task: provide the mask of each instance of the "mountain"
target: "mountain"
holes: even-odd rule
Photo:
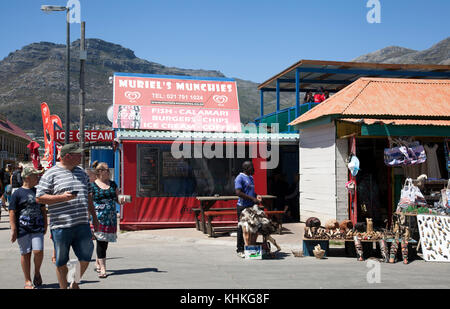
[[[434,45],[428,49],[422,51],[418,51],[396,46],[391,46],[359,57],[352,60],[352,61],[357,62],[385,63],[408,64],[431,64],[450,65],[450,36]]]
[[[26,130],[34,130],[39,136],[42,131],[42,124],[40,106],[40,102],[47,102],[52,114],[58,115],[65,123],[65,89],[66,85],[65,60],[66,46],[47,42],[40,42],[31,44],[11,53],[0,62],[0,114],[4,114],[10,120]],[[106,114],[108,107],[112,104],[113,88],[108,79],[114,72],[211,77],[226,77],[220,71],[206,70],[184,69],[166,66],[136,57],[133,51],[124,47],[98,39],[86,39],[88,58],[85,66],[86,112],[86,123],[88,127],[92,126],[110,128],[111,124],[108,120]],[[241,122],[246,123],[255,119],[259,114],[259,94],[257,88],[258,84],[253,82],[235,78],[238,86],[238,92],[241,111]],[[71,43],[71,121],[72,125],[75,129],[79,120],[79,52],[80,40]],[[273,96],[268,95],[268,101],[273,100]]]
[[[0,114],[6,115],[11,121],[26,130],[34,130],[38,135],[42,135],[42,124],[40,108],[40,102],[48,102],[51,113],[59,116],[65,123],[65,45],[43,42],[28,45],[19,50],[12,52],[0,62]],[[223,73],[214,70],[186,69],[166,66],[136,57],[133,51],[122,46],[98,39],[86,39],[88,58],[86,65],[86,123],[89,128],[110,128],[111,124],[108,120],[106,114],[108,107],[112,104],[113,88],[108,79],[114,72],[215,77],[225,77]],[[359,57],[351,61],[360,62],[395,63],[450,64],[450,37],[423,51],[418,51],[396,46],[391,46]],[[241,122],[246,123],[252,121],[259,116],[259,109],[260,95],[257,89],[258,84],[251,81],[235,78],[237,83],[241,117]],[[71,121],[74,129],[79,121],[79,84],[79,39],[71,44]],[[265,93],[265,113],[275,112],[275,93]],[[281,93],[281,108],[292,106],[293,98],[292,93]]]

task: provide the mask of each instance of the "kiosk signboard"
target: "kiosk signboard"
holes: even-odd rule
[[[134,129],[192,131],[241,132],[238,97],[236,83],[233,79],[200,77],[130,74],[115,73],[114,81],[113,127],[121,129]]]

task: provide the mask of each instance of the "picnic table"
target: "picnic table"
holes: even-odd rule
[[[196,197],[200,202],[200,209],[193,209],[196,221],[196,227],[204,233],[214,234],[211,232],[212,228],[212,223],[208,221],[208,228],[207,223],[205,212],[209,211],[212,207],[217,201],[224,201],[237,200],[240,198],[237,196],[221,196],[215,195],[213,196],[200,196]],[[231,214],[231,212],[236,213],[236,207],[232,208],[217,208],[211,209],[215,212],[219,212],[223,214]],[[264,203],[265,199],[266,200],[276,199],[276,196],[268,195],[261,195],[262,199],[262,203],[270,209],[271,209],[271,203]],[[200,216],[200,222],[198,217]]]

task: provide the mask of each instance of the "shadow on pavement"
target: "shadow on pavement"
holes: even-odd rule
[[[107,261],[117,259],[123,259],[123,257],[107,257]],[[90,262],[94,262],[94,263],[96,262],[96,258],[91,258]],[[95,253],[94,254],[95,256]]]
[[[40,286],[36,288],[38,289],[59,289],[59,284],[57,283],[53,283],[49,284],[43,284]]]
[[[57,283],[53,283],[49,284],[44,284],[37,288],[40,289],[59,289],[59,284]],[[82,288],[84,284],[96,283],[101,282],[97,280],[95,281],[90,281],[84,280],[82,279],[79,284],[80,288]]]
[[[274,257],[270,258],[267,258],[267,260],[282,260],[286,258],[286,257],[292,255],[289,253],[285,253],[287,252],[278,251],[280,252],[273,252]]]
[[[109,276],[120,275],[133,274],[149,272],[166,273],[168,272],[166,271],[160,271],[156,268],[142,268],[140,269],[132,269],[114,270],[107,270]]]

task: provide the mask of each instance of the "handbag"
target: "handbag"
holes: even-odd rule
[[[406,209],[411,206],[426,206],[427,204],[425,199],[419,188],[417,186],[413,185],[413,182],[411,178],[407,178],[403,187],[401,191],[401,194],[400,199],[397,206],[397,211],[402,211],[400,210]]]
[[[386,148],[384,151],[384,161],[386,165],[391,166],[395,166],[412,165],[424,163],[426,160],[426,153],[424,147],[418,141],[414,142],[404,141],[400,139],[393,139],[389,138],[390,148]]]
[[[391,166],[400,166],[404,164],[405,160],[408,155],[408,153],[405,146],[402,146],[398,147],[386,148],[384,151],[384,161],[386,165]]]
[[[424,148],[423,145],[420,145],[419,142],[416,142],[412,144],[407,149],[409,154],[407,159],[405,159],[405,165],[411,165],[424,163],[426,160],[426,153]]]

